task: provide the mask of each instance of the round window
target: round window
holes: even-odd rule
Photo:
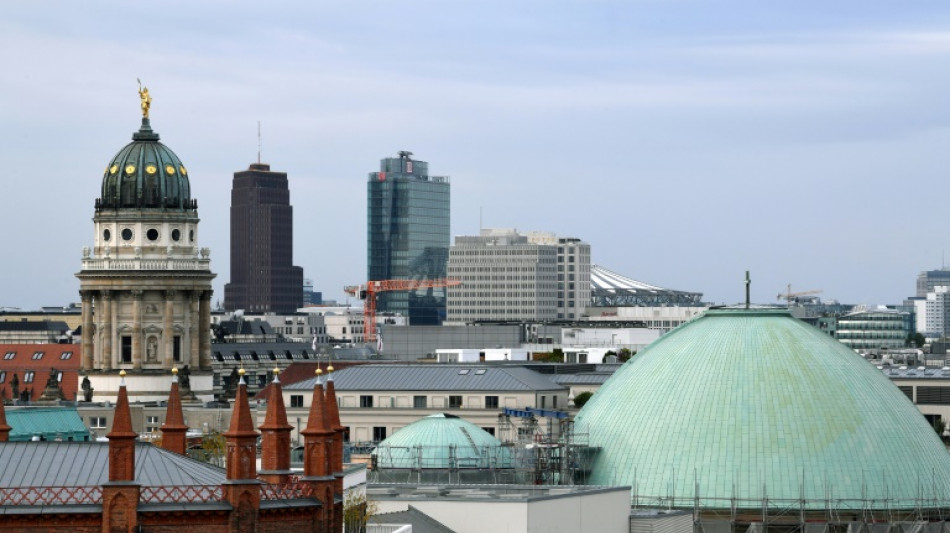
[[[171,234],[172,239],[175,241],[179,241],[181,236],[180,230],[176,229],[174,229]]]
[[[111,232],[108,228],[103,231],[103,240],[107,242],[110,241],[111,237]]]
[[[147,230],[147,234],[146,235],[148,239],[148,240],[153,241],[157,240],[159,236],[159,233],[157,229],[152,228]]]
[[[123,239],[127,241],[132,240],[133,236],[133,232],[130,228],[126,228],[122,230],[121,235]]]

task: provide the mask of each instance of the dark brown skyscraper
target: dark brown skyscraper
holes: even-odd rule
[[[247,170],[234,173],[231,200],[231,280],[225,287],[225,309],[230,310],[242,309],[253,312],[292,312],[302,306],[303,269],[293,265],[293,221],[286,173],[271,172],[268,164],[253,163]]]

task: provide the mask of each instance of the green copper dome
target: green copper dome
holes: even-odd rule
[[[588,433],[590,445],[601,448],[592,464],[591,484],[630,485],[637,502],[668,502],[671,497],[682,505],[692,505],[694,496],[708,506],[728,508],[733,497],[739,507],[758,506],[767,498],[771,506],[804,498],[806,508],[825,508],[830,498],[838,508],[861,508],[862,500],[877,508],[913,507],[915,498],[944,499],[950,485],[950,455],[931,427],[907,397],[878,370],[835,339],[777,309],[713,309],[659,339],[620,368],[589,401],[575,418],[575,430]]]
[[[175,153],[159,141],[159,135],[152,131],[148,118],[143,118],[141,129],[133,134],[133,141],[121,149],[106,167],[102,183],[101,197],[97,202],[97,208],[121,209],[158,208],[181,210],[191,209],[195,207],[190,195],[190,186],[186,168]]]
[[[380,443],[372,453],[375,457],[377,468],[431,468],[436,469],[505,467],[510,465],[509,455],[498,439],[477,426],[457,416],[441,413],[422,418],[404,427]]]

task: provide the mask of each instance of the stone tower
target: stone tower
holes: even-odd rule
[[[159,141],[159,135],[151,129],[146,102],[147,92],[143,98],[143,115],[141,127],[107,165],[102,179],[101,196],[95,201],[93,246],[83,248],[82,269],[78,274],[82,304],[82,369],[91,379],[98,399],[113,399],[118,389],[114,369],[127,370],[129,380],[155,379],[155,386],[136,386],[134,390],[153,391],[164,396],[162,380],[174,366],[183,368],[181,384],[183,396],[193,391],[201,399],[211,399],[210,326],[211,281],[215,276],[210,269],[209,249],[198,247],[198,224],[197,201],[192,198],[187,169],[175,153]],[[154,400],[146,394],[135,400]]]

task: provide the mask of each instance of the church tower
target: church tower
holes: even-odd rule
[[[147,88],[140,89],[142,115],[141,127],[107,165],[102,179],[101,196],[95,201],[93,246],[83,248],[82,269],[78,274],[82,304],[82,370],[90,377],[97,399],[114,400],[118,389],[114,369],[126,370],[129,380],[154,380],[156,385],[135,388],[163,395],[161,383],[173,367],[181,367],[180,384],[182,399],[212,399],[212,383],[210,352],[210,310],[212,274],[209,249],[198,247],[198,222],[197,201],[192,198],[187,168],[173,151],[159,141],[159,135],[151,129],[149,114],[151,99]],[[145,395],[133,400],[161,400]]]

